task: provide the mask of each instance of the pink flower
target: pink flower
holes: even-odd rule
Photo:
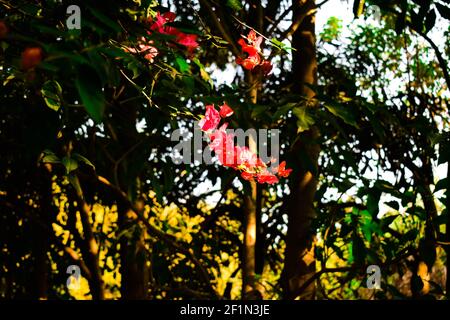
[[[258,165],[258,156],[247,147],[246,146],[242,147],[238,146],[236,148],[238,165],[242,165],[248,169],[252,168]]]
[[[220,107],[220,111],[219,112],[221,117],[223,118],[231,116],[234,112],[224,101],[224,104]]]
[[[263,39],[263,37],[261,36],[257,36],[256,32],[252,29],[249,33],[247,37],[247,39],[250,45],[251,45],[258,51],[256,52],[261,52],[261,48],[260,47],[262,43]]]
[[[207,105],[205,115],[199,123],[201,130],[207,132],[210,139],[209,148],[214,151],[221,165],[240,171],[241,176],[244,180],[251,181],[255,178],[258,183],[264,183],[273,184],[278,182],[279,180],[276,174],[281,177],[287,177],[291,173],[292,169],[285,169],[286,162],[284,161],[270,173],[266,164],[258,157],[256,153],[245,146],[236,146],[234,140],[234,135],[226,131],[229,123],[224,123],[218,128],[221,118],[227,117],[233,114],[233,110],[224,102],[219,111],[215,109],[214,105]]]
[[[237,157],[236,148],[234,142],[234,135],[226,132],[226,128],[228,125],[228,123],[224,123],[218,130],[213,131],[210,135],[211,142],[209,146],[216,154],[219,160],[222,165],[231,167],[235,167],[237,162]]]
[[[228,123],[224,123],[220,128],[211,132],[209,136],[211,141],[209,145],[210,147],[213,151],[220,150],[221,147],[227,139],[230,140],[234,138],[234,136],[230,134],[227,134],[226,129],[228,125]]]
[[[219,112],[215,109],[214,105],[207,105],[206,108],[206,113],[204,117],[200,120],[199,125],[202,131],[210,131],[216,129],[220,121],[220,116]]]

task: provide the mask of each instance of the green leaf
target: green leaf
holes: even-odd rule
[[[70,183],[76,191],[77,195],[78,194],[81,198],[83,194],[81,187],[78,177],[74,174],[68,174],[68,179]]]
[[[55,111],[59,110],[61,106],[61,101],[62,89],[58,82],[53,80],[48,80],[50,81],[45,82],[40,92],[47,106],[51,109]]]
[[[378,190],[373,188],[373,189],[370,190],[367,201],[367,209],[372,216],[372,217],[376,217],[378,215],[379,209],[379,203],[381,195],[381,192]]]
[[[179,70],[181,73],[185,73],[189,71],[190,69],[190,67],[186,60],[182,57],[181,56],[177,56],[176,59],[176,63],[178,64]]]
[[[91,167],[95,170],[95,167],[90,160],[89,160],[85,157],[77,153],[73,153],[72,155],[72,159],[77,160],[75,161],[81,162]]]
[[[63,162],[62,163],[66,169],[66,173],[69,174],[73,171],[77,169],[78,167],[78,163],[75,159],[68,157],[64,157],[61,162]]]
[[[334,115],[340,118],[346,123],[357,128],[358,128],[355,117],[354,113],[346,106],[332,101],[328,101],[330,102],[324,104],[328,111],[332,113]]]
[[[314,123],[314,119],[308,114],[306,106],[300,106],[292,109],[293,114],[297,117],[298,121],[297,119],[298,132],[302,132],[308,130]]]
[[[95,122],[100,123],[102,119],[105,107],[105,99],[104,94],[102,90],[101,80],[95,71],[90,66],[85,65],[80,67],[77,79],[76,78],[75,84],[83,104],[86,110],[91,117]]]
[[[287,52],[291,50],[296,50],[293,48],[288,46],[284,43],[280,41],[275,38],[273,38],[270,40],[270,44],[280,50],[282,50],[287,51]]]
[[[271,40],[271,44],[272,44],[277,47],[281,49],[284,45],[283,43],[275,38],[272,38]]]
[[[239,11],[242,10],[243,7],[242,4],[240,0],[227,0],[227,6],[231,8],[231,9],[235,11]]]
[[[57,164],[61,163],[61,160],[57,157],[55,153],[49,150],[44,150],[41,154],[39,160],[39,162],[44,163],[50,163]]]
[[[273,120],[276,120],[282,116],[286,114],[298,104],[295,103],[288,103],[284,105],[280,107],[279,107],[273,116]]]
[[[266,113],[269,106],[265,105],[255,105],[252,109],[251,117],[254,119],[258,118],[261,114],[265,114]]]

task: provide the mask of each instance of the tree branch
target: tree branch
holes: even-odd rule
[[[200,0],[200,3],[207,9],[211,16],[216,27],[220,32],[221,33],[223,38],[231,45],[231,48],[233,52],[236,56],[240,56],[240,51],[236,45],[232,37],[227,31],[223,25],[224,21],[219,21],[219,19],[216,13],[213,9],[208,0]]]

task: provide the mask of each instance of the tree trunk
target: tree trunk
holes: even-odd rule
[[[312,127],[311,129],[302,133],[298,142],[293,148],[294,155],[298,171],[297,176],[293,177],[291,187],[291,194],[288,207],[288,229],[286,239],[285,261],[281,279],[281,283],[285,298],[290,299],[300,298],[313,299],[315,295],[315,287],[314,282],[301,292],[299,291],[305,281],[315,274],[315,263],[313,243],[314,235],[311,229],[311,221],[315,218],[314,199],[317,183],[317,172],[319,149],[317,141],[319,134],[317,127]],[[315,37],[315,16],[311,10],[315,5],[315,0],[299,0],[293,14],[298,24],[298,28],[293,32],[292,45],[296,50],[293,54],[293,67],[292,72],[295,91],[302,93],[308,101],[308,107],[314,107],[315,103],[311,99],[315,94],[306,84],[317,84],[317,67]],[[309,158],[310,165],[300,159]]]
[[[450,299],[450,247],[448,244],[446,247],[445,245],[446,259],[446,295],[447,299]],[[446,231],[446,241],[450,243],[450,189],[450,185],[447,185],[446,196],[446,208],[447,212]],[[447,165],[448,166],[447,170],[447,183],[449,183],[450,179],[450,162],[448,162]]]
[[[257,211],[257,182],[253,180],[249,182],[249,190],[250,190],[244,199],[244,243],[242,265],[242,278],[243,282],[242,289],[242,299],[256,299],[262,297],[262,292],[258,291],[258,286],[255,280],[256,245],[257,225],[257,220],[258,216]],[[248,83],[252,89],[250,92],[250,102],[256,104],[257,102],[258,89],[256,84],[258,79],[250,73],[248,73]],[[257,150],[256,137],[250,137],[249,142],[249,149],[256,154]]]
[[[36,228],[32,230],[33,236],[33,241],[34,263],[35,267],[34,272],[34,285],[32,295],[33,299],[46,300],[48,297],[50,265],[49,263],[47,254],[50,250],[50,242],[47,233],[41,228]],[[34,210],[30,213],[37,216],[37,218],[49,228],[51,228],[51,219],[56,216],[56,209],[52,204],[53,202],[51,172],[51,166],[43,168],[37,168],[36,176],[33,182],[36,186],[40,193],[39,200],[39,206],[40,210]]]
[[[148,298],[149,271],[146,263],[147,261],[144,241],[145,235],[145,231],[143,228],[139,228],[131,237],[123,236],[120,242],[120,256],[121,264],[120,268],[121,278],[121,298],[127,300],[143,300]],[[119,224],[120,230],[125,230],[133,225],[139,227],[139,224],[134,213],[126,204],[121,203],[118,207],[119,213]]]

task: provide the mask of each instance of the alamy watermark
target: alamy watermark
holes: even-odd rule
[[[226,129],[224,132],[228,138],[211,140],[211,138],[199,128],[198,122],[194,122],[194,132],[181,129],[174,130],[171,135],[171,141],[179,142],[174,147],[171,154],[172,161],[176,164],[215,164],[214,158],[214,154],[218,154],[214,150],[203,142],[206,141],[212,144],[216,144],[216,149],[223,151],[222,160],[231,163],[237,162],[238,165],[244,159],[236,158],[236,147],[244,147],[252,143],[256,146],[255,154],[266,164],[268,168],[279,166],[280,147],[279,143],[280,137],[280,129],[248,129],[244,131],[243,129]]]
[[[79,6],[77,5],[70,5],[69,7],[68,5],[66,12],[69,16],[66,21],[66,25],[69,30],[75,30],[73,29],[80,30],[81,28],[81,10]]]
[[[78,290],[80,289],[80,285],[81,271],[79,266],[75,265],[71,265],[67,267],[66,273],[71,275],[67,278],[66,284],[68,289],[71,290]]]
[[[366,280],[367,288],[370,289],[381,289],[381,271],[379,266],[377,265],[371,265],[367,267],[366,271],[368,275],[367,282]]]

